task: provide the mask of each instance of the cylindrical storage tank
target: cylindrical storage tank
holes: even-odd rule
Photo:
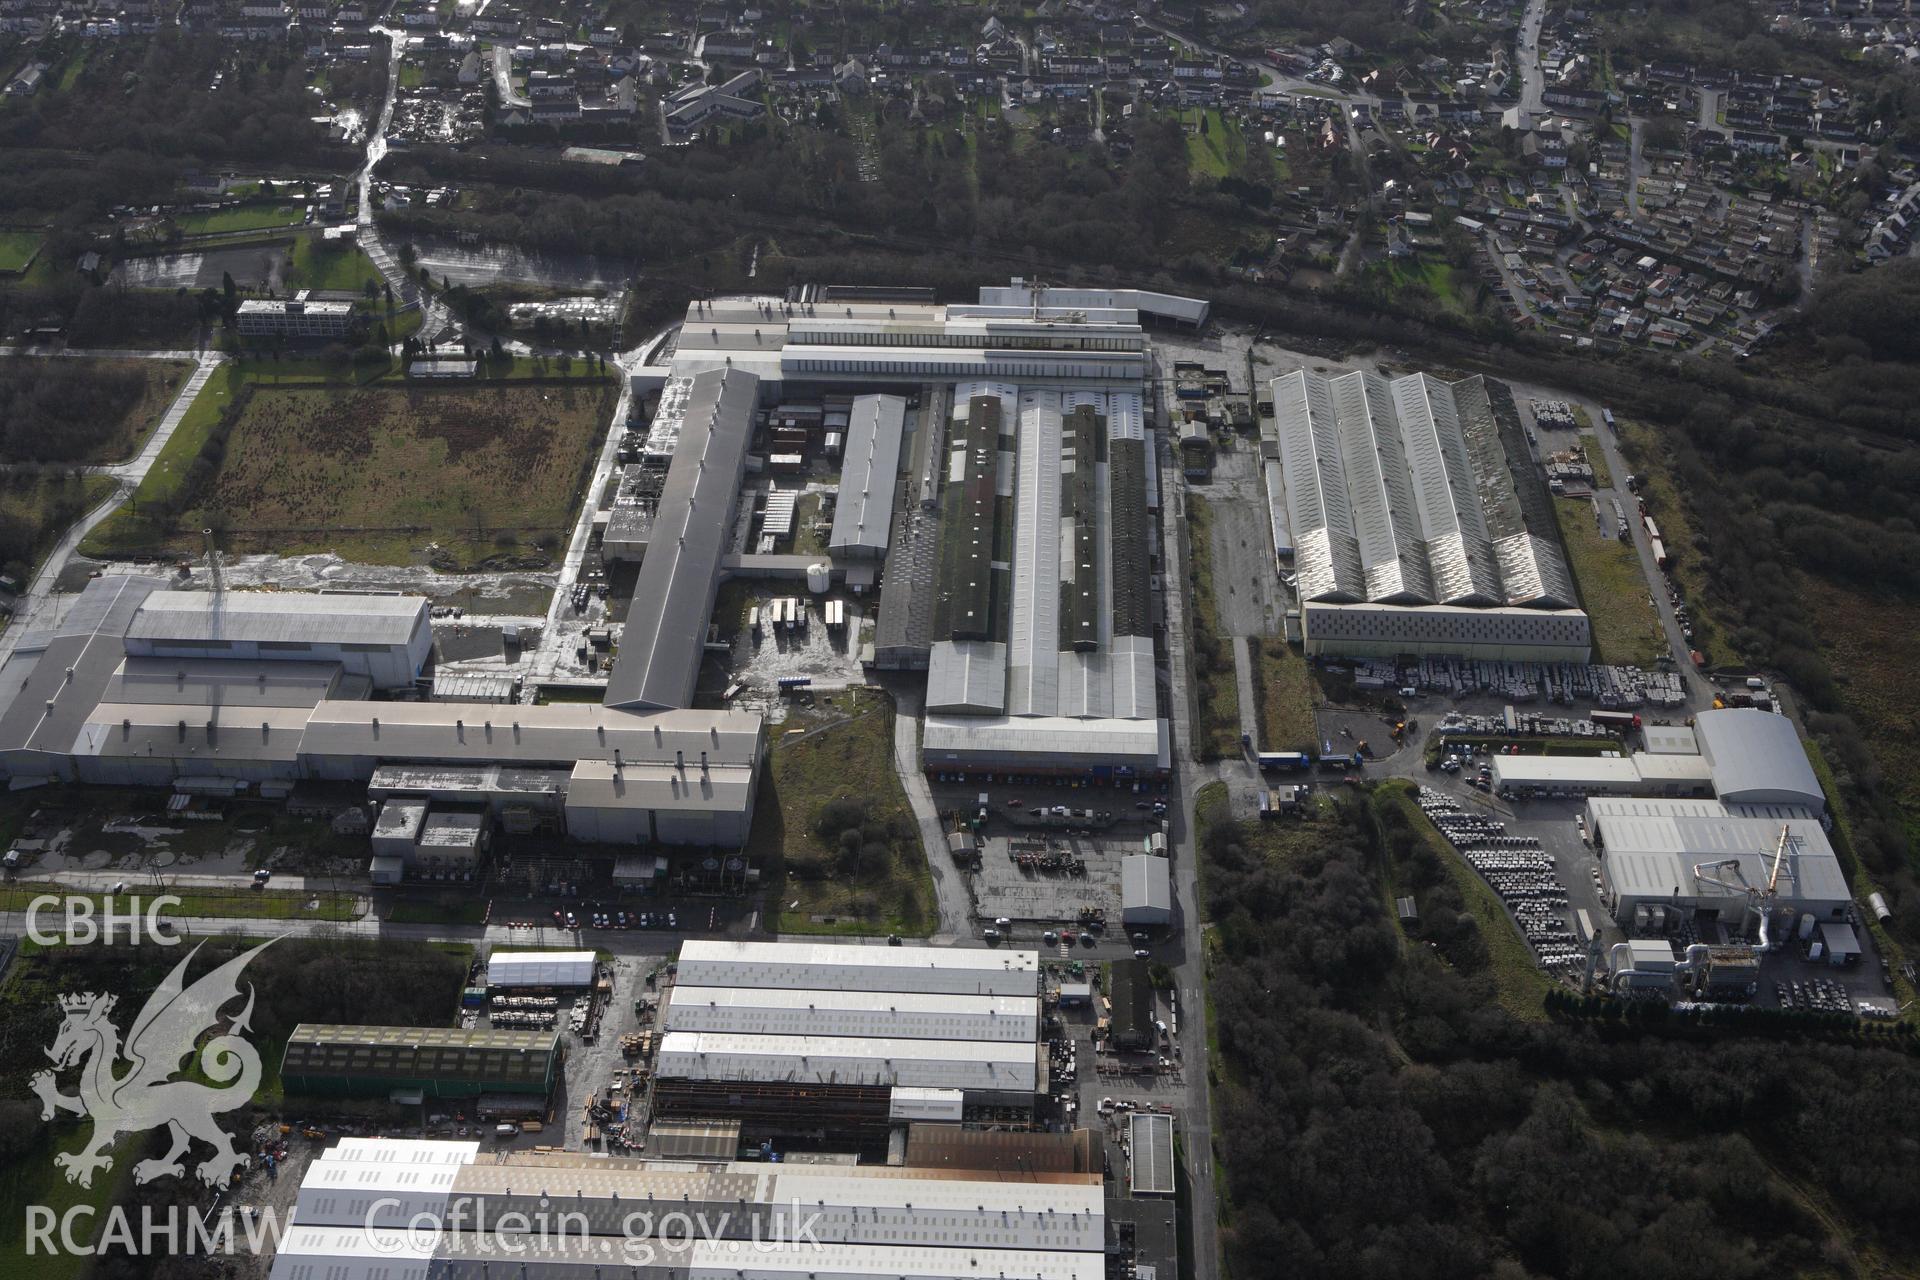
[[[1811,938],[1815,923],[1815,919],[1812,913],[1802,913],[1799,919],[1797,931],[1798,938],[1804,941]]]
[[[829,590],[831,583],[831,565],[821,562],[807,566],[806,577],[808,590],[814,594],[823,594]]]
[[[1869,904],[1877,920],[1882,923],[1889,922],[1893,916],[1883,894],[1879,892],[1872,892],[1869,897]]]

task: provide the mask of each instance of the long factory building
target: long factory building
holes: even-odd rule
[[[986,1280],[1014,1276],[1046,1280],[1103,1280],[1107,1229],[1102,1181],[1097,1173],[1029,1173],[1014,1181],[976,1172],[936,1168],[600,1159],[576,1153],[516,1152],[482,1159],[478,1142],[346,1138],[308,1166],[270,1280],[480,1280],[505,1270],[537,1280],[636,1274],[718,1280],[910,1277],[914,1280]],[[686,1220],[706,1228],[680,1232]]]
[[[760,1132],[794,1136],[838,1134],[871,1149],[902,1119],[935,1112],[956,1121],[971,1113],[1028,1114],[1049,1083],[1040,1034],[1037,952],[692,940],[685,943],[659,1020],[663,1033],[655,1069],[655,1111],[672,1118],[736,1118]]]
[[[766,737],[758,714],[673,708],[646,712],[579,704],[543,705],[377,700],[374,695],[415,697],[433,643],[425,597],[336,593],[176,591],[150,575],[94,579],[53,626],[22,636],[0,665],[0,771],[16,788],[54,781],[171,788],[204,794],[281,793],[301,780],[362,781],[403,780],[450,789],[441,797],[485,804],[504,799],[552,810],[574,837],[600,842],[738,847],[746,842]]]
[[[1326,377],[1302,370],[1271,381],[1290,548],[1300,598],[1305,649],[1311,655],[1396,656],[1406,654],[1453,654],[1492,659],[1587,662],[1591,651],[1590,625],[1567,567],[1544,490],[1515,456],[1519,420],[1506,387],[1479,377],[1449,384],[1422,373],[1391,380],[1370,371]]]

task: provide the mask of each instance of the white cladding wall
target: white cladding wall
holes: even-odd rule
[[[846,944],[691,940],[683,945],[677,975],[679,983],[715,987],[759,987],[861,991],[937,992],[1006,996],[1038,994],[1039,977],[1038,953],[1034,951],[852,946]]]

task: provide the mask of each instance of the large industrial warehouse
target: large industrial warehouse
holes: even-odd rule
[[[954,1120],[965,1114],[1026,1115],[1047,1084],[1044,1050],[1039,1045],[1038,953],[916,947],[859,947],[829,944],[690,941],[685,944],[659,1020],[664,1033],[655,1067],[654,1108],[669,1118],[736,1118],[759,1132],[803,1139],[814,1133],[871,1150],[880,1147],[893,1126],[935,1102],[949,1108]]]
[[[1628,795],[1596,795],[1587,801],[1586,820],[1600,851],[1602,884],[1622,928],[1645,929],[1657,912],[1686,919],[1712,919],[1739,929],[1770,891],[1771,910],[1833,923],[1844,919],[1851,899],[1845,876],[1822,821],[1827,802],[1792,722],[1784,716],[1754,709],[1725,709],[1699,713],[1692,728],[1699,756],[1671,749],[1685,743],[1672,731],[1661,735],[1663,751],[1633,756],[1632,762],[1675,760],[1703,765],[1714,798],[1665,798],[1643,791]]]
[[[737,848],[747,839],[765,741],[762,717],[740,711],[634,710],[580,704],[512,705],[442,701],[374,701],[371,694],[417,691],[432,646],[427,601],[421,597],[337,593],[173,591],[155,577],[129,575],[94,579],[52,628],[23,636],[0,666],[0,771],[17,786],[56,780],[232,794],[263,784],[309,780],[369,782],[386,771],[373,799],[404,795],[545,808],[577,839],[608,843],[654,843]],[[393,784],[411,779],[429,792],[406,792]]]
[[[1172,760],[1155,681],[1151,519],[1158,477],[1146,432],[1145,386],[1152,362],[1142,312],[1185,325],[1205,320],[1205,302],[1137,291],[1056,291],[1016,283],[983,289],[976,304],[941,304],[873,291],[804,288],[790,299],[742,298],[695,302],[687,313],[668,366],[635,372],[636,387],[660,389],[661,408],[649,433],[648,456],[673,455],[675,470],[692,468],[687,423],[704,413],[701,379],[756,386],[760,407],[824,392],[854,390],[829,548],[835,573],[852,582],[885,556],[875,665],[929,670],[922,759],[928,769],[961,774],[1010,766],[1071,778],[1162,776]],[[706,624],[706,612],[638,608],[669,597],[682,577],[702,584],[701,604],[709,601],[732,506],[709,471],[716,493],[697,502],[710,526],[667,547],[665,530],[686,524],[671,472],[657,509],[616,507],[607,535],[627,551],[639,523],[651,522],[643,579],[628,633],[609,704],[638,707],[685,705],[688,671],[661,682],[643,658],[663,628],[678,628],[670,653],[698,655],[685,640]],[[897,502],[904,439],[915,438],[906,478],[917,501]],[[897,385],[921,396],[873,394]],[[733,475],[731,451],[718,471]]]
[[[905,1165],[888,1167],[599,1159],[568,1153],[517,1153],[481,1158],[479,1143],[347,1138],[308,1166],[293,1220],[274,1261],[271,1280],[478,1280],[507,1271],[558,1280],[629,1274],[793,1278],[910,1276],[915,1280],[977,1280],[999,1276],[1051,1280],[1102,1280],[1106,1274],[1107,1222],[1100,1173],[1029,1173],[1016,1181],[982,1173]],[[527,1223],[513,1234],[511,1265],[504,1267],[497,1223]],[[683,1220],[709,1224],[707,1231],[674,1232]],[[437,1223],[438,1230],[408,1231],[419,1222]]]
[[[1441,653],[1488,659],[1587,662],[1591,648],[1590,630],[1537,481],[1510,459],[1503,432],[1518,428],[1506,388],[1478,377],[1450,384],[1420,373],[1390,381],[1374,372],[1329,377],[1298,370],[1271,382],[1306,653],[1314,655],[1388,656]]]

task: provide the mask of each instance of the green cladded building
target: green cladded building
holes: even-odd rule
[[[280,1070],[286,1093],[341,1097],[372,1097],[414,1092],[425,1098],[469,1098],[487,1094],[551,1095],[562,1058],[561,1038],[557,1031],[300,1024],[289,1038]]]

